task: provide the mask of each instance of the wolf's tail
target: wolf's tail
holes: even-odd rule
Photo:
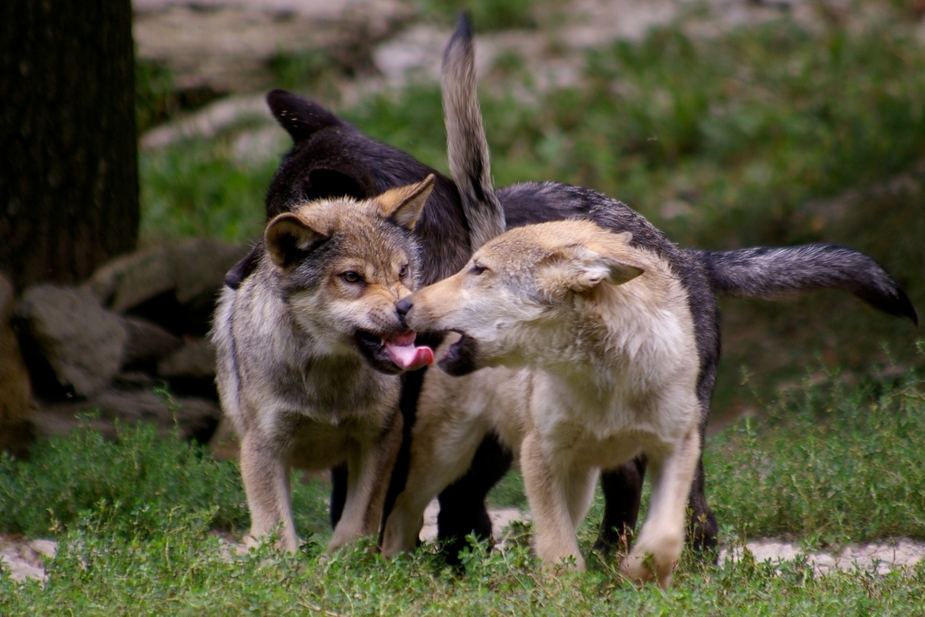
[[[851,293],[872,306],[893,316],[909,318],[918,325],[917,311],[904,291],[896,282],[874,259],[859,251],[836,244],[810,244],[788,247],[760,247],[726,251],[711,251],[691,249],[704,263],[717,295],[774,299],[804,291],[829,288],[839,289]]]
[[[491,238],[503,232],[506,226],[504,212],[492,186],[490,170],[489,151],[477,97],[471,24],[466,13],[461,13],[456,29],[444,52],[442,88],[444,114],[448,140],[448,155],[451,174],[459,190],[462,205],[470,231],[470,243],[473,251]]]

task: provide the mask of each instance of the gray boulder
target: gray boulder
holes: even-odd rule
[[[40,284],[27,289],[17,306],[17,312],[28,330],[28,336],[48,363],[62,386],[71,387],[79,396],[90,396],[103,390],[120,369],[127,332],[122,319],[101,307],[96,297],[86,289],[45,284]]]
[[[46,438],[55,434],[66,433],[82,425],[98,430],[108,437],[116,437],[115,424],[131,424],[140,421],[156,425],[161,434],[168,435],[176,426],[182,438],[207,441],[217,426],[221,413],[218,403],[204,398],[173,396],[151,390],[128,390],[109,388],[86,400],[43,403],[34,415],[37,436]]]
[[[214,294],[220,289],[226,272],[248,252],[247,248],[207,238],[191,238],[174,243],[136,252],[111,261],[96,271],[86,285],[101,303],[109,305],[114,312],[122,313],[168,291],[173,291],[178,302],[185,305],[203,294]]]
[[[197,339],[186,343],[178,349],[158,362],[157,371],[158,376],[165,378],[174,378],[181,377],[196,378],[212,380],[215,375],[215,352],[210,342],[206,339]]]

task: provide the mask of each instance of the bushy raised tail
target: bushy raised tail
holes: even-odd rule
[[[838,289],[851,293],[875,308],[896,317],[907,317],[918,325],[918,314],[906,293],[876,261],[862,252],[836,244],[808,244],[789,247],[759,247],[725,251],[712,251],[689,249],[704,263],[717,295],[774,299],[805,291],[829,288]]]
[[[442,89],[444,115],[448,141],[448,155],[451,174],[459,190],[462,206],[469,227],[471,247],[473,251],[491,238],[504,232],[506,227],[504,212],[492,186],[488,146],[477,96],[471,23],[464,12],[459,18],[456,30],[444,51]]]

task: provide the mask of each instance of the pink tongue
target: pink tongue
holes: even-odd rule
[[[385,347],[392,361],[398,366],[406,370],[416,370],[433,363],[434,359],[433,349],[426,346],[416,347],[414,344],[415,333],[409,333],[396,336],[391,339],[385,341]]]

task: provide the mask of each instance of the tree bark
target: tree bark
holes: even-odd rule
[[[36,281],[76,282],[88,277],[97,266],[115,255],[136,247],[139,217],[136,132],[134,105],[134,54],[132,34],[132,8],[130,0],[6,0],[0,3],[0,270],[11,277],[18,291]]]

